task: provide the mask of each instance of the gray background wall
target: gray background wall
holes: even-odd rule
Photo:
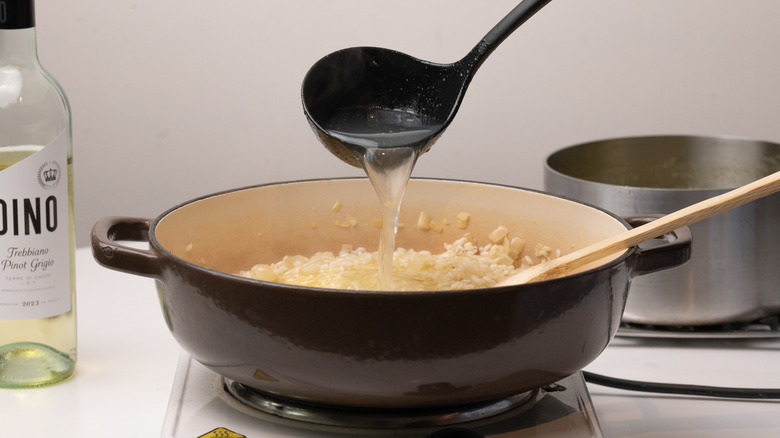
[[[90,227],[100,217],[114,215],[153,217],[175,204],[216,191],[275,181],[361,174],[332,157],[315,139],[302,114],[299,92],[302,78],[309,66],[323,55],[347,46],[372,45],[393,48],[430,61],[451,62],[463,56],[517,1],[397,0],[390,2],[350,0],[219,0],[37,0],[39,56],[67,90],[73,110],[78,244],[87,245]],[[429,153],[422,157],[413,175],[472,179],[541,189],[543,161],[548,154],[567,145],[611,137],[652,134],[725,134],[780,142],[780,2],[773,0],[555,0],[516,32],[488,59],[473,81],[455,122]]]

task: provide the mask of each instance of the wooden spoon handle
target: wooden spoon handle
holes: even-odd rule
[[[565,275],[570,272],[589,263],[670,232],[682,226],[686,226],[744,204],[780,191],[780,171],[733,190],[697,203],[638,227],[608,238],[571,253],[531,267],[507,278],[499,286],[518,284],[549,279]]]

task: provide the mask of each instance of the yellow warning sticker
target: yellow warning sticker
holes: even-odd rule
[[[246,436],[232,431],[223,427],[219,427],[202,435],[196,438],[246,438]]]

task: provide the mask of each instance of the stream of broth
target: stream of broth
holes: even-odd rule
[[[337,138],[351,149],[355,153],[375,190],[382,206],[383,216],[379,247],[379,269],[380,289],[385,290],[392,290],[392,272],[395,241],[402,198],[417,159],[421,151],[441,125],[421,117],[410,110],[393,110],[381,108],[348,108],[335,113],[324,127],[333,137]]]
[[[417,152],[411,147],[397,147],[384,149],[367,149],[365,154],[361,158],[362,165],[373,185],[382,205],[382,230],[378,249],[379,257],[378,261],[380,284],[382,290],[392,290],[392,278],[393,256],[395,245],[395,237],[398,226],[398,219],[400,212],[401,200],[417,158]]]

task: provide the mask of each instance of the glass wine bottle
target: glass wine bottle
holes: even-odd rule
[[[76,361],[76,322],[71,120],[68,100],[58,83],[42,67],[38,59],[33,0],[0,0],[0,387],[15,388],[44,386],[65,380],[73,374]]]

